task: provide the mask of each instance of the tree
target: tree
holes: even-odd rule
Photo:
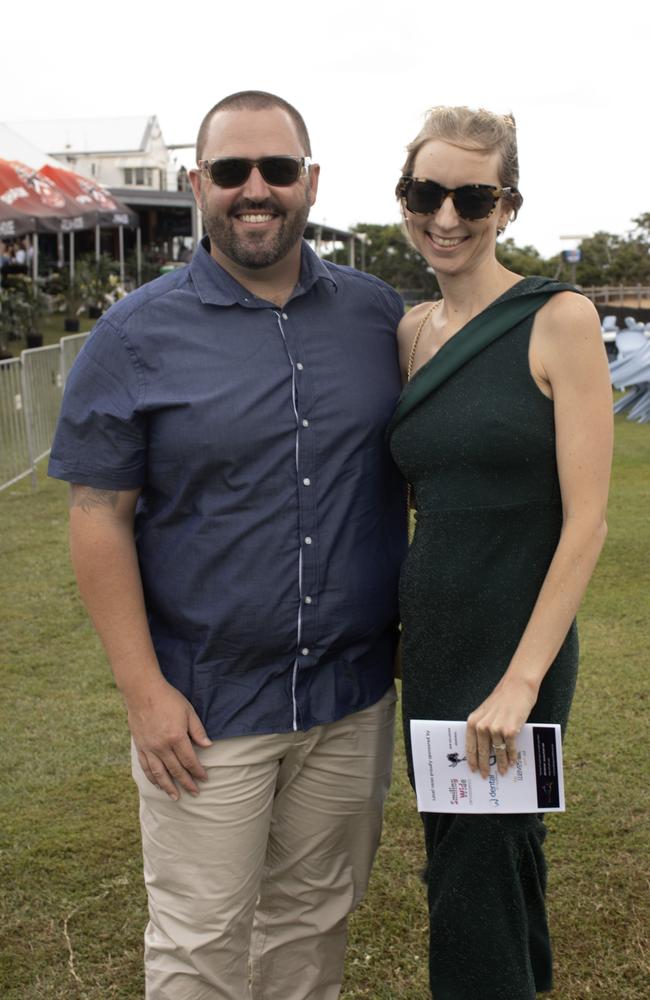
[[[533,246],[527,245],[522,248],[517,247],[511,237],[501,243],[497,243],[496,253],[498,261],[510,270],[525,277],[535,275],[552,276],[555,269],[553,262],[545,261]]]
[[[650,211],[633,220],[635,228],[623,237],[603,231],[581,241],[582,260],[576,265],[567,264],[559,254],[545,260],[531,244],[519,248],[510,237],[497,244],[497,258],[505,267],[522,276],[539,275],[574,280],[583,287],[650,285]],[[364,266],[367,271],[381,278],[401,291],[409,302],[433,298],[440,292],[434,274],[422,257],[411,245],[400,225],[359,224],[352,231],[366,236],[364,251]]]
[[[581,242],[582,259],[577,266],[576,275],[577,281],[583,286],[649,285],[650,281],[650,229],[644,231],[644,226],[639,224],[644,218],[650,224],[650,213],[636,221],[638,230],[623,237],[602,231]]]
[[[576,268],[576,280],[584,287],[616,284],[612,268],[615,259],[619,251],[619,237],[604,231],[599,231],[592,237],[582,240],[580,245],[581,259]]]
[[[635,225],[634,235],[641,239],[650,246],[650,211],[632,220]]]
[[[399,224],[380,225],[376,224],[359,224],[351,231],[366,235],[364,252],[365,258],[365,270],[385,281],[402,292],[415,293],[414,298],[429,299],[439,292],[434,275],[420,254],[411,246]]]

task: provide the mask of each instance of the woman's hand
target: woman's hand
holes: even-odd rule
[[[490,766],[490,758],[495,756],[499,773],[503,775],[518,760],[515,745],[516,737],[527,720],[537,699],[538,690],[527,680],[520,677],[505,676],[489,696],[467,719],[466,748],[468,763],[472,771],[479,770],[482,777],[487,778]]]

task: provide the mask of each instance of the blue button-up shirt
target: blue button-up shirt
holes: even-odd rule
[[[192,702],[211,738],[304,729],[332,721],[377,702],[391,684],[397,620],[396,585],[405,545],[405,494],[384,442],[384,431],[400,391],[395,331],[403,310],[399,295],[375,277],[322,261],[303,243],[300,281],[283,309],[254,296],[211,259],[207,245],[200,245],[190,265],[145,285],[111,308],[96,326],[69,375],[49,468],[51,476],[105,490],[142,489],[136,512],[135,534],[151,634],[164,676]]]

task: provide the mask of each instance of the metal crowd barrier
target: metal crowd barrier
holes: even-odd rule
[[[61,364],[61,350],[59,345],[29,349],[21,352],[24,411],[26,418],[28,443],[31,461],[33,466],[49,452],[60,407],[62,391]]]
[[[23,350],[19,359],[0,361],[0,491],[31,473],[33,485],[36,485],[35,465],[49,453],[59,412],[65,381],[74,361],[89,334],[80,334],[62,338],[59,345]]]
[[[80,333],[63,337],[60,341],[61,355],[61,374],[62,384],[64,388],[67,377],[78,354],[89,335],[86,333]]]
[[[29,452],[21,376],[22,370],[21,359],[0,360],[0,489],[11,485],[30,473],[33,468]]]

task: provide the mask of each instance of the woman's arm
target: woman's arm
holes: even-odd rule
[[[557,462],[563,507],[563,524],[558,544],[528,624],[505,674],[490,695],[468,718],[467,737],[468,764],[488,776],[490,746],[506,743],[506,750],[496,755],[501,774],[516,761],[515,738],[535,704],[541,684],[561,646],[578,609],[606,537],[606,509],[612,453],[613,427],[611,385],[598,317],[591,303],[574,292],[557,293],[536,316],[530,351],[531,372],[539,386],[554,402]]]

